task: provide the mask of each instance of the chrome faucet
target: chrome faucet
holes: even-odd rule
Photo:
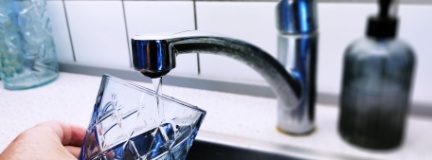
[[[304,55],[308,52],[313,52],[316,48],[313,41],[308,40],[299,42],[300,44],[296,46],[297,40],[294,41],[294,46],[283,44],[289,41],[291,45],[291,38],[286,39],[284,34],[278,41],[284,45],[279,45],[280,51],[297,50],[297,49],[288,47],[300,47],[298,52],[296,51],[291,56],[296,59],[287,59],[288,56],[282,56],[285,67],[269,54],[257,47],[244,41],[217,35],[211,33],[196,31],[186,31],[170,34],[157,34],[136,36],[132,38],[133,67],[144,75],[153,78],[162,77],[176,67],[176,56],[180,54],[189,53],[207,53],[227,56],[245,63],[259,73],[270,85],[273,90],[276,94],[278,102],[278,129],[286,133],[300,135],[309,133],[314,129],[313,120],[315,93],[315,54],[311,55]],[[309,49],[303,47],[315,47],[315,48]],[[287,62],[292,60],[294,63]]]
[[[287,110],[283,107],[279,107],[278,114],[289,114],[291,115],[289,120],[280,120],[279,123],[294,123],[292,124],[283,124],[279,126],[298,126],[296,132],[305,133],[312,132],[314,128],[314,121],[316,94],[316,75],[317,53],[318,39],[317,4],[317,0],[281,0],[277,5],[276,10],[277,24],[277,28],[279,32],[278,39],[278,51],[277,58],[289,73],[295,76],[298,81],[300,81],[302,92],[302,98],[300,103],[295,110]],[[284,131],[290,132],[292,128],[286,128],[284,129],[280,127]],[[279,115],[280,117],[284,115]]]

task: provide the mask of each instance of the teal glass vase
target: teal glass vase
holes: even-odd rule
[[[11,90],[19,90],[32,88],[44,85],[53,81],[58,77],[59,68],[55,52],[55,46],[52,36],[50,22],[46,7],[46,1],[42,0],[2,0],[0,3],[0,59],[1,77],[5,88]]]

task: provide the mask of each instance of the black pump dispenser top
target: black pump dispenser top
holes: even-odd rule
[[[393,38],[396,36],[398,20],[396,16],[392,15],[390,13],[393,0],[378,0],[379,2],[379,11],[378,15],[373,16],[369,17],[368,21],[367,30],[367,36],[372,38],[381,39]]]

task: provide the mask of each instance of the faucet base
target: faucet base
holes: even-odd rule
[[[310,129],[302,132],[296,131],[288,131],[284,130],[278,126],[276,126],[276,130],[281,133],[284,134],[292,136],[299,136],[297,137],[304,136],[308,136],[315,132],[316,128],[317,127],[313,127]]]

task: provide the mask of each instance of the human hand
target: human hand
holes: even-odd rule
[[[67,160],[72,159],[76,160],[80,153],[80,148],[84,138],[86,130],[84,128],[65,123],[60,122],[56,121],[49,121],[37,125],[19,134],[0,155],[0,160],[29,160],[27,159],[37,160],[41,159],[45,160],[49,159],[58,160]]]

